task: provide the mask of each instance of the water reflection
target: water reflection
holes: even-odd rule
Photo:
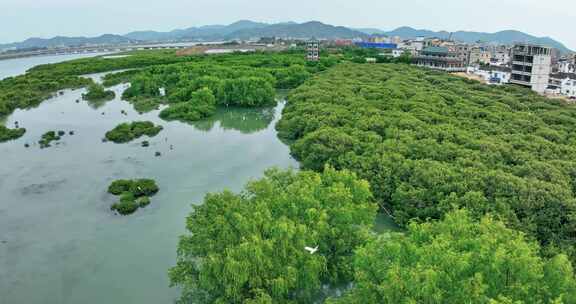
[[[212,130],[216,125],[217,122],[221,128],[225,130],[234,130],[239,131],[243,134],[251,134],[266,129],[271,124],[274,119],[275,113],[275,107],[267,107],[265,108],[254,108],[250,109],[242,108],[221,108],[217,109],[216,114],[209,118],[204,120],[191,123],[196,129],[207,132]]]
[[[108,102],[113,100],[114,99],[105,100],[107,99],[104,99],[100,100],[85,100],[90,107],[95,110],[102,108]]]

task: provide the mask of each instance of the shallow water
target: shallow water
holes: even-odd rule
[[[278,140],[274,126],[280,115],[283,103],[274,108],[245,110],[237,109],[220,110],[214,118],[193,125],[159,120],[157,111],[138,115],[127,102],[117,99],[100,105],[91,105],[80,99],[84,90],[68,91],[34,109],[17,111],[6,119],[6,126],[13,127],[16,121],[29,130],[22,138],[0,145],[0,277],[0,303],[170,303],[179,292],[168,287],[167,269],[175,263],[178,236],[184,233],[185,219],[193,204],[201,202],[205,193],[227,188],[238,192],[249,179],[261,177],[265,169],[272,166],[297,167],[297,162],[290,157],[288,147]],[[161,190],[152,200],[151,205],[127,217],[115,215],[109,208],[116,198],[106,193],[106,188],[115,178],[155,178]],[[165,127],[159,135],[150,139],[144,137],[129,144],[102,143],[103,134],[120,123],[135,120],[150,120]],[[43,150],[36,143],[44,132],[50,130],[75,131],[74,135],[66,134],[58,144]],[[142,140],[150,140],[149,148],[139,146]],[[118,86],[113,89],[120,95],[123,86]],[[155,151],[162,152],[162,157],[154,157]]]
[[[84,54],[55,55],[43,56],[39,56],[1,60],[0,61],[0,80],[5,78],[19,75],[25,73],[29,69],[37,65],[43,64],[56,63],[76,59],[92,57],[109,54],[111,53],[88,53]]]

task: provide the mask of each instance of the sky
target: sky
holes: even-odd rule
[[[522,31],[537,36],[549,36],[562,42],[570,48],[576,51],[576,0],[488,0],[478,1],[456,0],[402,0],[396,1],[374,0],[291,0],[287,1],[267,0],[50,0],[0,0],[0,43],[20,41],[32,37],[50,38],[57,35],[66,36],[96,36],[106,33],[123,34],[136,30],[150,30],[167,31],[179,28],[215,24],[227,24],[240,20],[250,20],[270,23],[291,21],[304,22],[313,20],[335,25],[354,27],[367,27],[391,30],[401,26],[409,26],[422,29],[455,31],[462,30],[493,32],[512,29]]]

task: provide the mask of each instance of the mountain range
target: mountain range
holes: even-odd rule
[[[456,40],[469,43],[480,42],[488,43],[511,44],[518,42],[534,43],[554,47],[564,53],[573,52],[563,44],[549,37],[538,37],[518,31],[509,30],[492,33],[461,31],[456,32],[421,30],[408,27],[401,27],[391,31],[386,31],[371,28],[357,29],[326,24],[316,21],[301,23],[289,22],[270,24],[243,20],[227,25],[212,25],[173,30],[168,32],[150,31],[136,31],[121,35],[107,34],[96,37],[64,37],[60,36],[48,39],[38,38],[31,38],[21,42],[0,45],[0,49],[14,48],[18,49],[35,48],[105,44],[111,45],[144,42],[206,41],[223,41],[237,39],[247,40],[245,39],[264,37],[297,38],[341,39],[366,38],[372,35],[399,36],[403,38],[429,37],[446,38],[451,37]]]

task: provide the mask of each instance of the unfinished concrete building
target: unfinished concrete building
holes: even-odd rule
[[[548,86],[551,72],[551,48],[542,46],[527,44],[516,44],[512,50],[512,76],[509,83],[511,83],[528,87],[539,93],[544,93]]]

